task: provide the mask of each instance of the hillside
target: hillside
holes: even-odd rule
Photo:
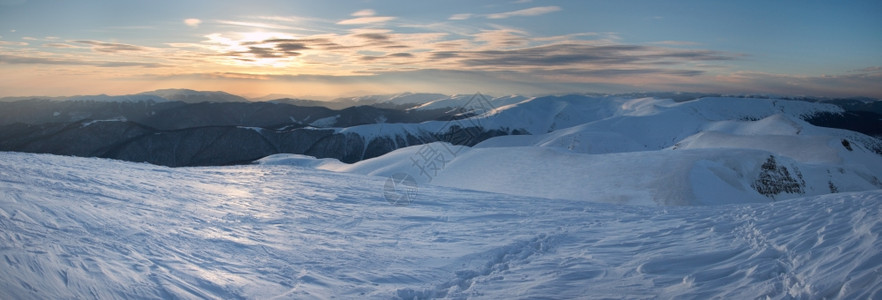
[[[225,102],[213,101],[190,103],[169,100],[132,102],[25,100],[0,103],[0,150],[110,158],[172,166],[196,166],[242,164],[276,153],[303,154],[320,158],[332,158],[351,163],[380,156],[405,147],[441,141],[457,145],[487,147],[534,146],[564,148],[579,153],[600,154],[682,148],[682,143],[698,139],[705,132],[720,131],[713,127],[727,122],[762,127],[762,123],[750,123],[781,114],[782,124],[795,122],[804,127],[809,124],[855,130],[872,136],[843,131],[824,134],[882,154],[875,124],[880,122],[868,112],[844,111],[841,106],[805,101],[727,97],[708,97],[684,101],[652,97],[584,95],[550,96],[528,98],[519,96],[487,97],[480,95],[401,94],[343,99],[352,103],[372,104],[334,110],[307,102],[307,106],[291,105],[302,101],[246,102]],[[161,90],[149,93],[153,97],[183,97],[189,99],[216,97],[216,93],[185,90]],[[757,145],[747,147],[770,150]]]
[[[875,191],[800,198],[765,204],[658,208],[536,198],[476,192],[425,185],[411,206],[390,206],[382,196],[385,178],[318,171],[300,167],[259,165],[198,168],[170,168],[118,161],[0,152],[0,242],[4,259],[0,259],[0,297],[19,299],[71,298],[365,298],[369,299],[490,298],[749,298],[791,299],[795,298],[864,299],[881,297],[882,245],[882,193]]]
[[[472,147],[461,147],[446,143],[434,143],[408,147],[377,157],[350,164],[322,162],[309,162],[309,158],[280,154],[261,159],[262,164],[292,164],[336,171],[382,176],[410,175],[417,183],[536,197],[625,204],[662,205],[694,205],[763,202],[840,192],[864,191],[882,188],[882,143],[875,138],[851,131],[814,126],[800,119],[820,112],[833,113],[841,111],[835,106],[796,101],[769,101],[760,99],[708,98],[685,102],[654,99],[594,98],[570,97],[536,98],[498,108],[462,122],[472,121],[486,129],[517,130],[535,134],[498,136],[485,139]],[[427,122],[419,125],[427,129],[436,123]],[[353,128],[364,130],[372,124]]]

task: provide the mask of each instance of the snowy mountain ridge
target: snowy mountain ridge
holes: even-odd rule
[[[837,192],[882,189],[882,156],[875,151],[882,149],[878,140],[856,132],[814,126],[800,119],[820,112],[837,113],[842,109],[833,105],[804,102],[733,98],[708,98],[679,103],[662,99],[585,98],[580,96],[533,98],[496,108],[468,119],[458,120],[455,124],[480,124],[484,130],[493,129],[509,132],[513,129],[537,134],[506,135],[488,138],[471,148],[439,143],[412,146],[349,165],[326,160],[319,163],[304,162],[302,156],[276,155],[258,161],[265,164],[295,164],[329,170],[380,176],[409,174],[419,183],[519,195],[599,202],[656,205],[696,205],[764,202]],[[448,123],[436,121],[417,124],[371,124],[342,129],[343,133],[356,133],[367,141],[387,136],[443,132],[453,127]],[[436,155],[437,161],[427,163],[431,170],[416,163],[427,154]]]
[[[100,143],[121,132],[138,142],[110,148],[116,153],[160,155],[163,148],[199,159],[220,159],[225,154],[277,153],[282,145],[295,154],[270,155],[251,165],[169,168],[151,164],[0,151],[0,298],[25,299],[65,298],[432,299],[597,298],[873,299],[882,297],[882,158],[878,139],[853,131],[815,126],[805,120],[817,114],[842,114],[838,106],[795,101],[730,98],[705,98],[686,102],[649,98],[576,96],[485,99],[455,111],[456,119],[391,124],[382,120],[360,126],[332,127],[348,118],[342,111],[286,107],[320,128],[275,129],[232,122],[228,125],[156,132],[127,120],[108,118],[64,124],[60,132],[87,131],[90,143]],[[241,111],[249,107],[279,113],[282,104],[208,104],[166,112],[191,118],[200,107]],[[406,206],[388,197],[403,173],[414,181]],[[45,130],[38,126],[12,124],[24,130]],[[288,112],[274,117],[289,120]]]

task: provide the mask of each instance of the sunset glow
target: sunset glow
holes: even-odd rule
[[[764,93],[789,95],[882,97],[882,2],[856,1],[840,4],[743,1],[721,4],[693,1],[662,3],[652,1],[446,1],[418,3],[399,1],[254,1],[246,3],[230,1],[159,1],[143,2],[0,0],[0,96],[111,94],[135,93],[160,88],[186,88],[224,91],[249,96],[276,94],[323,98],[372,93],[417,92],[515,94],[586,92],[683,91],[730,93]]]

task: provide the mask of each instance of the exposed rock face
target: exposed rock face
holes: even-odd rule
[[[793,169],[798,178],[793,177],[787,167],[778,164],[774,156],[770,155],[766,161],[761,167],[761,171],[757,179],[750,185],[759,193],[772,199],[777,195],[784,193],[795,194],[804,194],[805,181],[798,169]]]

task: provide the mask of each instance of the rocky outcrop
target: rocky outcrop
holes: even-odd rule
[[[787,167],[779,164],[773,155],[770,155],[766,162],[761,165],[761,170],[756,180],[751,185],[757,192],[772,199],[776,196],[783,193],[794,194],[804,194],[805,181],[799,170],[794,168],[793,170],[797,178],[793,177]]]

